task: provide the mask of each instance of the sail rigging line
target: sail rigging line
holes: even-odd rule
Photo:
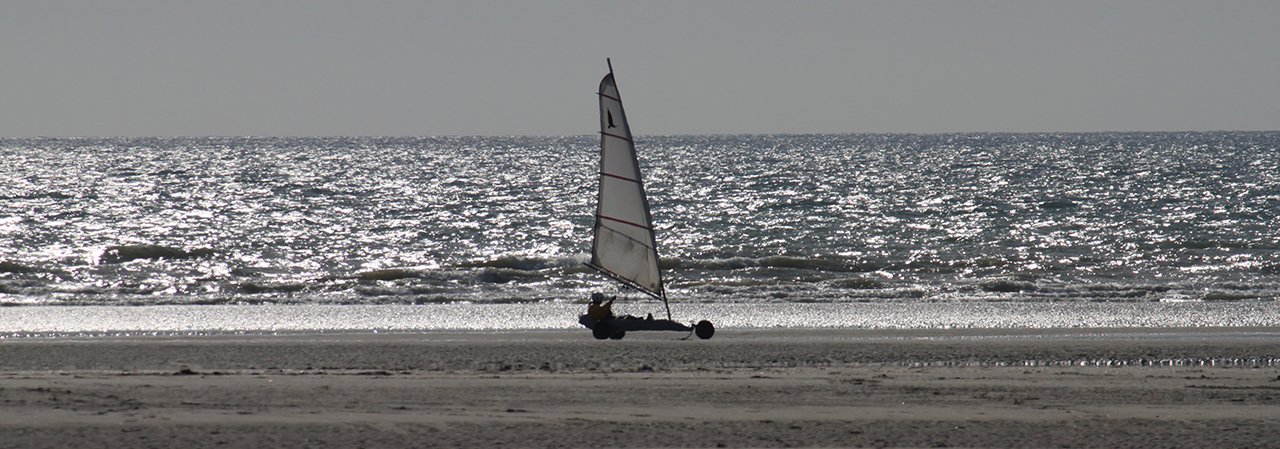
[[[607,269],[588,262],[585,265],[598,271],[626,286],[644,293],[656,299],[663,300],[665,305],[665,292],[656,293],[640,285],[634,281],[626,278],[619,274],[613,272]]]

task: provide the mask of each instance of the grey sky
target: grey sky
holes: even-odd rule
[[[558,135],[595,133],[596,87],[610,56],[634,131],[639,134],[804,133],[870,132],[1278,130],[1280,117],[1280,1],[1084,1],[824,2],[686,1],[600,2],[551,0],[438,2],[401,0],[323,1],[230,0],[210,1],[52,1],[7,1],[0,9],[0,136],[427,135]]]

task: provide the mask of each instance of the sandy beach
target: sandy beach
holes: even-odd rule
[[[244,335],[173,337],[25,338],[0,340],[0,448],[81,447],[1080,447],[1273,447],[1280,442],[1280,328],[1137,329],[979,330],[723,330],[711,341],[681,340],[673,333],[635,333],[620,341],[596,341],[586,332],[518,332]]]

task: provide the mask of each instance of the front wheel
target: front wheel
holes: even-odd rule
[[[595,324],[595,325],[592,329],[594,337],[599,340],[603,340],[608,338],[614,333],[611,325],[607,321],[601,320]]]
[[[698,322],[695,326],[695,334],[701,339],[710,339],[714,335],[715,331],[714,325],[710,322],[706,320]]]
[[[613,331],[609,337],[611,339],[615,340],[619,340],[623,339],[625,335],[625,331],[621,330],[616,330],[618,331]]]

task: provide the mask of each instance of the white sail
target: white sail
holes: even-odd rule
[[[616,279],[646,292],[666,302],[660,270],[655,238],[649,206],[644,190],[632,136],[611,70],[600,83],[599,94],[601,133],[601,154],[599,191],[590,266]]]

